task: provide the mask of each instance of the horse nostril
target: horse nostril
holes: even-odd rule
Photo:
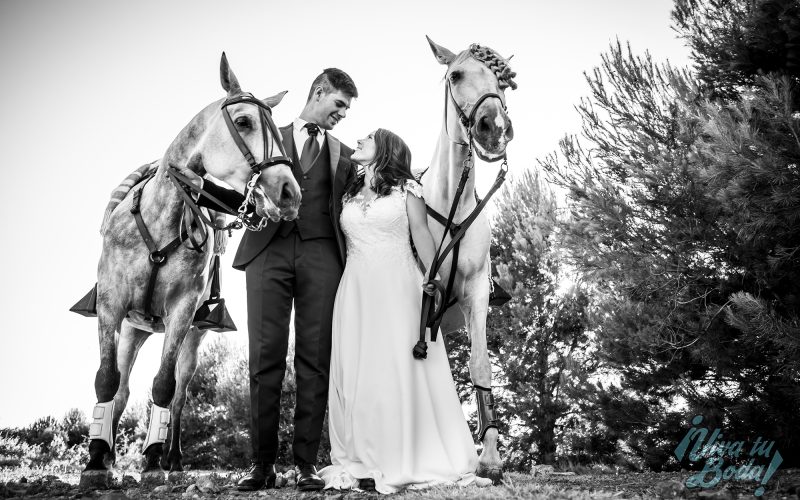
[[[484,116],[479,119],[478,124],[478,132],[484,134],[488,134],[491,130],[491,125],[487,117],[485,116]]]
[[[291,185],[289,182],[285,182],[282,187],[280,196],[281,200],[287,200],[285,201],[291,200],[294,196],[293,190]]]
[[[514,132],[513,127],[510,120],[508,122],[508,126],[505,131],[505,136],[507,141],[508,141],[512,140],[514,136]]]

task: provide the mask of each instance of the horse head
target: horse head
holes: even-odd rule
[[[490,48],[474,44],[459,54],[455,54],[446,48],[437,44],[427,37],[434,55],[439,63],[448,66],[445,77],[446,87],[446,117],[445,126],[451,139],[464,143],[472,142],[479,157],[486,161],[496,161],[505,157],[506,144],[513,139],[513,127],[506,110],[504,90],[509,87],[516,89],[517,85],[512,78],[517,75],[510,68],[507,60]]]
[[[293,220],[297,215],[301,198],[300,189],[292,173],[290,163],[282,160],[285,156],[280,135],[272,120],[271,109],[281,101],[286,91],[260,101],[242,89],[223,52],[220,65],[220,76],[222,87],[227,93],[226,98],[213,103],[200,112],[177,139],[184,143],[167,163],[174,164],[184,161],[191,170],[201,175],[207,173],[246,195],[255,206],[257,214],[275,221],[282,219]]]

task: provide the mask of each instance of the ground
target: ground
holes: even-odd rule
[[[468,487],[433,488],[422,492],[409,492],[390,496],[399,499],[461,499],[474,498],[485,499],[518,498],[529,500],[640,499],[669,498],[727,499],[752,498],[757,485],[752,482],[723,481],[716,488],[708,490],[686,490],[681,483],[688,477],[688,473],[640,473],[557,475],[550,474],[533,476],[525,474],[506,473],[503,484],[486,488]],[[111,500],[138,499],[246,499],[274,498],[283,499],[365,500],[381,497],[373,493],[327,491],[320,493],[302,493],[289,486],[256,492],[237,492],[234,484],[242,472],[215,471],[191,471],[159,487],[143,486],[137,473],[115,473],[111,489],[85,490],[79,488],[80,473],[61,473],[46,470],[2,467],[0,471],[0,498],[18,497],[33,498],[61,498],[65,499],[92,498]],[[800,499],[800,469],[778,471],[767,484],[765,499]]]

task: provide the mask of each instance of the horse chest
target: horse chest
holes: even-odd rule
[[[491,234],[487,219],[484,214],[480,214],[469,228],[459,244],[459,251],[457,273],[465,279],[484,270],[491,240]],[[441,240],[444,230],[443,226],[430,217],[428,223],[437,246]],[[443,268],[445,274],[449,274],[452,264],[452,254],[446,258]],[[445,240],[445,245],[451,240],[449,235]]]

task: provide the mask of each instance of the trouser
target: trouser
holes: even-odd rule
[[[292,449],[295,463],[315,464],[327,403],[331,342],[331,326],[334,301],[342,271],[335,238],[322,238],[303,240],[296,231],[283,237],[276,234],[267,247],[246,268],[246,280],[248,315],[251,414],[251,436],[254,460],[273,464],[277,460],[281,389],[286,367],[290,317],[293,300],[295,311],[295,342],[296,404],[294,418],[294,439]]]

